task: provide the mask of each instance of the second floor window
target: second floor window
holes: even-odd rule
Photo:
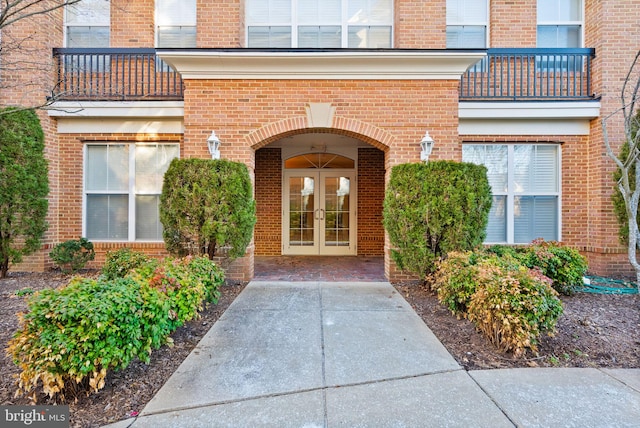
[[[546,48],[577,48],[582,47],[582,40],[583,10],[582,0],[538,0],[537,5],[537,47]]]
[[[487,0],[447,0],[446,5],[446,48],[463,48],[470,49],[475,48],[482,49],[487,47],[488,9]]]
[[[110,0],[85,0],[65,7],[65,37],[66,47],[71,48],[95,47],[96,48],[109,47],[110,29]]]
[[[393,4],[392,0],[248,0],[246,4],[247,46],[257,48],[269,47],[276,48],[392,48],[392,40]]]
[[[196,47],[196,0],[156,0],[156,46],[162,48],[191,48]]]

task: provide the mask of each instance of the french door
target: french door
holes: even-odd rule
[[[356,255],[355,204],[355,174],[353,170],[335,170],[302,169],[298,170],[285,170],[283,185],[283,255]]]

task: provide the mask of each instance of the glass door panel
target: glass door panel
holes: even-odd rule
[[[355,212],[355,175],[353,171],[321,170],[285,170],[284,178],[283,235],[283,254],[298,255],[356,255]]]

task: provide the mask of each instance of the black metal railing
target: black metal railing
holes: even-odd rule
[[[591,77],[592,61],[595,56],[595,50],[590,48],[532,48],[528,49],[490,48],[487,52],[487,57],[469,68],[462,76],[460,87],[460,101],[487,101],[500,100],[523,101],[544,100],[553,101],[594,99]]]
[[[54,48],[53,53],[54,64],[56,68],[56,85],[52,95],[57,100],[119,100],[128,101],[151,100],[183,100],[183,85],[181,76],[155,55],[155,49],[135,48]]]

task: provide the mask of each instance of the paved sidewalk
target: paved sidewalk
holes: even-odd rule
[[[640,370],[556,369],[525,369],[465,371],[461,368],[403,298],[386,282],[289,282],[253,281],[244,290],[137,418],[113,424],[111,428],[178,427],[544,427],[640,427]]]

